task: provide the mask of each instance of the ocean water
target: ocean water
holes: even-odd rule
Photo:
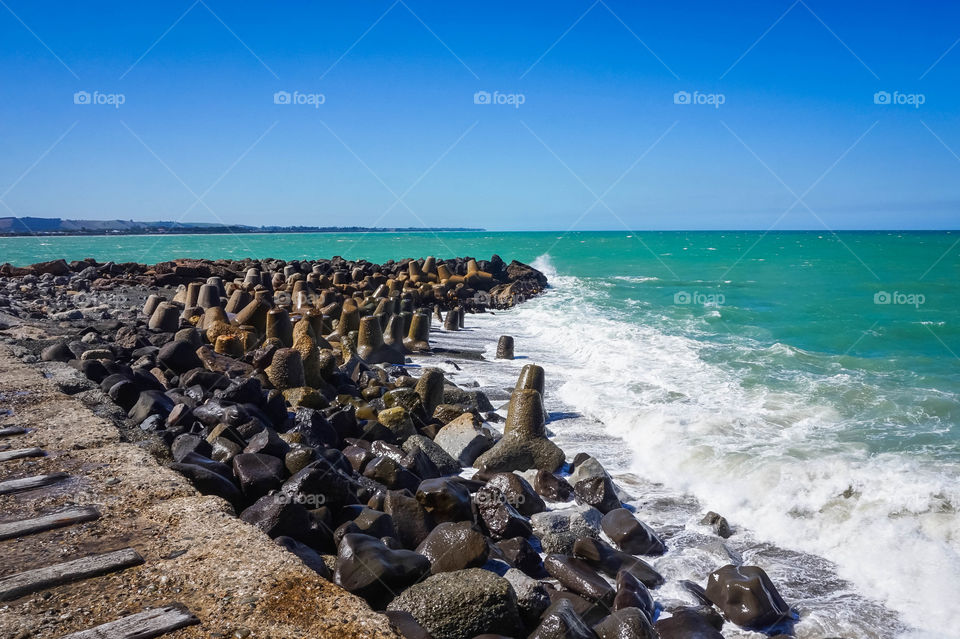
[[[960,637],[960,232],[657,232],[659,233],[476,233],[346,234],[0,239],[0,261],[24,264],[55,258],[153,262],[178,257],[364,258],[374,261],[411,256],[492,255],[534,263],[550,277],[550,292],[512,310],[468,318],[469,330],[436,338],[483,349],[492,357],[497,334],[513,334],[521,360],[444,366],[457,380],[475,379],[492,391],[509,387],[522,364],[535,361],[547,368],[549,427],[568,454],[587,450],[615,471],[635,497],[639,513],[668,536],[673,550],[655,563],[667,576],[698,580],[723,563],[740,560],[763,564],[803,616],[797,627],[799,637]],[[737,532],[725,545],[695,526],[706,508],[725,514]],[[657,597],[683,599],[683,593],[668,586]]]

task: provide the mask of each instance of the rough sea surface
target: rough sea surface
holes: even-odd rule
[[[364,258],[377,262],[391,258],[466,255],[528,261],[546,272],[552,287],[547,294],[496,316],[467,316],[469,330],[439,339],[484,351],[492,359],[498,334],[514,335],[519,359],[509,363],[480,362],[443,366],[461,382],[474,379],[503,398],[522,364],[533,361],[546,367],[550,428],[569,455],[582,450],[594,454],[628,486],[644,519],[667,534],[673,550],[654,564],[668,577],[700,581],[723,562],[740,560],[763,564],[803,616],[797,630],[799,637],[960,637],[960,232],[775,232],[411,233],[0,239],[0,260],[20,265],[57,258],[152,262],[180,257]],[[727,516],[736,532],[725,547],[697,523],[707,508]],[[669,585],[657,598],[687,598]]]

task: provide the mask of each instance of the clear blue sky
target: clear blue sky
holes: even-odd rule
[[[444,2],[362,0],[354,2],[229,2],[222,0],[147,2],[57,2],[0,0],[0,215],[271,224],[400,226],[480,226],[492,229],[579,229],[956,228],[960,219],[960,82],[960,7],[955,3],[786,1],[661,3],[620,1]],[[274,104],[277,90],[308,96],[322,94],[324,104]],[[475,104],[477,91],[486,91],[524,104]],[[124,104],[74,104],[78,90],[109,102],[119,93]],[[918,93],[924,104],[875,104],[878,90],[909,102]],[[675,104],[678,91],[721,104]]]

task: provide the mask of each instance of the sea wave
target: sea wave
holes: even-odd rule
[[[533,263],[550,278],[551,292],[507,314],[511,330],[524,338],[519,342],[544,365],[566,404],[628,444],[631,455],[610,454],[630,471],[681,491],[688,491],[761,539],[835,561],[840,575],[854,583],[864,595],[881,599],[917,631],[902,636],[960,636],[960,513],[960,463],[922,455],[876,451],[856,435],[857,427],[831,399],[839,394],[822,392],[831,385],[851,383],[840,375],[818,377],[798,368],[793,390],[744,383],[743,372],[734,367],[708,363],[702,355],[708,346],[699,340],[616,318],[596,304],[592,286],[577,278],[559,274],[545,255]],[[758,360],[794,358],[799,350],[776,343],[757,355]],[[550,427],[562,437],[562,422]]]

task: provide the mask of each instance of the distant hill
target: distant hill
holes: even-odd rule
[[[183,223],[171,221],[157,221],[141,222],[130,220],[72,220],[57,218],[19,217],[0,217],[0,235],[7,236],[30,235],[108,235],[131,234],[195,234],[228,233],[355,232],[377,231],[382,232],[447,231],[484,231],[480,228],[447,227],[437,228],[418,228],[414,227],[398,228],[336,227],[290,226],[272,226],[224,225],[216,223]]]

